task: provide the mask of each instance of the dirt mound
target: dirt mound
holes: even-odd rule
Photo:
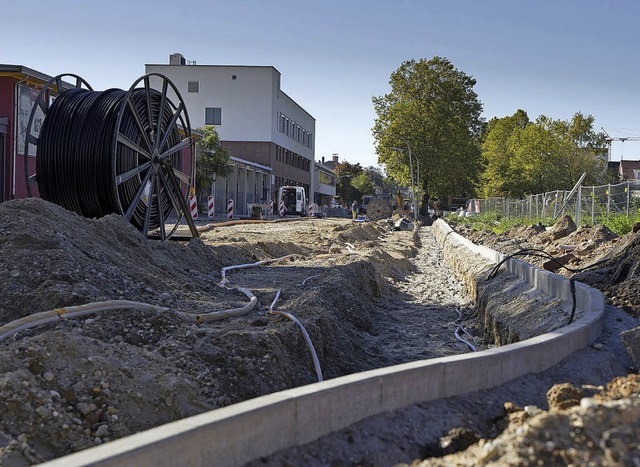
[[[0,274],[8,279],[0,282],[0,294],[3,298],[0,310],[0,322],[4,323],[35,312],[96,301],[114,299],[138,301],[171,308],[178,311],[201,312],[207,308],[201,299],[203,295],[214,297],[215,302],[227,307],[241,304],[244,300],[239,296],[217,287],[213,279],[220,269],[230,261],[245,262],[251,259],[243,250],[225,248],[211,249],[198,239],[185,244],[149,242],[132,226],[120,216],[113,215],[94,220],[88,219],[37,198],[30,198],[0,204],[0,243],[2,250],[0,257]],[[207,264],[208,268],[196,267],[197,264]]]
[[[294,322],[265,313],[280,288],[278,307],[290,312],[306,325],[321,362],[331,362],[323,370],[325,379],[383,366],[386,360],[370,337],[380,320],[375,302],[389,286],[385,274],[400,280],[410,269],[409,256],[415,253],[415,238],[411,232],[397,232],[384,247],[387,230],[383,224],[356,225],[346,221],[289,222],[216,228],[189,242],[150,242],[119,215],[89,220],[37,198],[0,203],[0,273],[7,279],[0,283],[0,325],[33,313],[74,305],[117,299],[142,302],[163,307],[165,312],[122,310],[51,323],[24,331],[0,343],[0,465],[21,465],[40,462],[186,416],[317,380],[304,338]],[[235,290],[218,286],[221,268],[295,253],[302,257],[264,267],[229,271],[230,285],[250,288],[258,299],[258,306],[248,314],[229,320],[196,324],[194,315],[244,306],[248,298]],[[194,316],[193,320],[182,319],[176,312]]]
[[[626,312],[636,317],[640,316],[640,233],[630,233],[621,238],[605,226],[599,225],[577,229],[569,216],[564,216],[548,231],[533,236],[539,227],[531,226],[520,226],[500,235],[487,231],[480,232],[461,224],[455,226],[456,231],[476,243],[487,246],[505,254],[516,254],[523,249],[540,249],[540,253],[534,252],[530,255],[518,257],[542,268],[544,267],[564,276],[574,276],[580,281],[599,289],[614,305],[622,307]],[[548,260],[550,254],[555,260]],[[565,265],[564,269],[559,263]]]
[[[577,275],[576,278],[581,281],[600,289],[613,303],[636,317],[640,316],[640,233],[631,232],[620,239],[610,251],[598,258],[598,263],[596,267]]]
[[[506,231],[502,235],[509,237],[516,238],[525,238],[537,235],[541,233],[546,231],[543,225],[536,224],[531,225],[520,225]]]
[[[535,237],[535,242],[541,244],[549,243],[568,236],[568,235],[577,230],[577,226],[569,215],[563,216],[554,224],[552,228]]]

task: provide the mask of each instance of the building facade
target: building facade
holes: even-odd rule
[[[316,162],[315,164],[313,190],[313,202],[322,207],[323,206],[332,207],[336,194],[336,177],[334,173],[331,169],[320,162]]]
[[[273,66],[240,66],[198,65],[185,59],[181,54],[171,54],[169,64],[146,64],[145,73],[158,73],[167,77],[176,85],[186,105],[192,128],[200,128],[206,125],[215,125],[222,145],[229,150],[232,156],[272,170],[270,188],[265,195],[267,201],[275,200],[279,186],[293,185],[305,187],[306,192],[310,193],[315,150],[315,119],[280,88],[281,74]]]
[[[35,173],[35,145],[29,144],[29,154],[25,156],[25,141],[29,117],[38,95],[46,83],[50,81],[53,77],[21,65],[0,64],[0,202],[17,198],[22,198],[27,196],[25,168]],[[44,118],[44,112],[38,108],[35,115],[31,133],[32,137],[38,138],[40,125]],[[57,89],[53,86],[50,98],[55,97]],[[62,85],[71,87],[67,82]]]

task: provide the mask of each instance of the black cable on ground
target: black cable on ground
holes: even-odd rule
[[[520,250],[505,257],[493,267],[486,280],[491,280],[495,278],[500,267],[508,260],[516,256],[533,256],[547,259],[553,262],[561,268],[563,268],[575,274],[592,268],[607,261],[608,260],[602,260],[582,268],[575,269],[567,266],[559,261],[552,255],[541,249],[530,248]],[[576,306],[575,283],[575,279],[573,276],[569,278],[570,289],[572,298],[572,308],[569,320],[567,324],[571,324],[575,315]]]

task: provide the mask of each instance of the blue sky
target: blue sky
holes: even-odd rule
[[[533,119],[542,114],[555,118],[569,119],[577,110],[594,116],[596,129],[603,127],[613,136],[640,135],[640,61],[638,57],[640,1],[547,0],[535,1],[501,0],[317,0],[253,0],[215,1],[193,0],[189,2],[114,0],[101,2],[68,0],[22,2],[2,0],[3,23],[0,29],[0,63],[19,64],[50,74],[75,73],[84,77],[96,91],[114,87],[127,89],[143,73],[145,63],[168,63],[169,53],[178,52],[200,64],[241,65],[272,65],[282,73],[282,89],[316,118],[316,159],[338,153],[341,159],[367,166],[377,164],[371,132],[375,115],[370,98],[389,92],[389,76],[405,60],[444,56],[456,67],[478,80],[475,89],[483,105],[485,118],[510,116],[520,107]],[[613,159],[640,159],[640,142],[613,142]]]

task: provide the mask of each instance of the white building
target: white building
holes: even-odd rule
[[[259,196],[266,201],[274,200],[279,186],[290,185],[303,186],[309,194],[312,183],[311,173],[315,151],[315,119],[292,99],[280,89],[281,74],[273,66],[242,66],[198,65],[185,59],[181,54],[171,54],[169,64],[149,64],[145,66],[146,73],[159,73],[168,77],[177,87],[186,105],[192,128],[199,128],[205,125],[215,125],[223,146],[228,149],[233,157],[256,164],[262,169],[272,169],[271,185]],[[237,199],[236,204],[241,214],[244,205],[259,200]],[[247,174],[235,173],[236,180],[247,179]]]
[[[325,205],[332,208],[332,202],[336,195],[336,177],[333,171],[329,167],[325,166],[323,157],[323,162],[316,162],[315,164],[313,188],[313,202],[317,203],[320,206]]]

